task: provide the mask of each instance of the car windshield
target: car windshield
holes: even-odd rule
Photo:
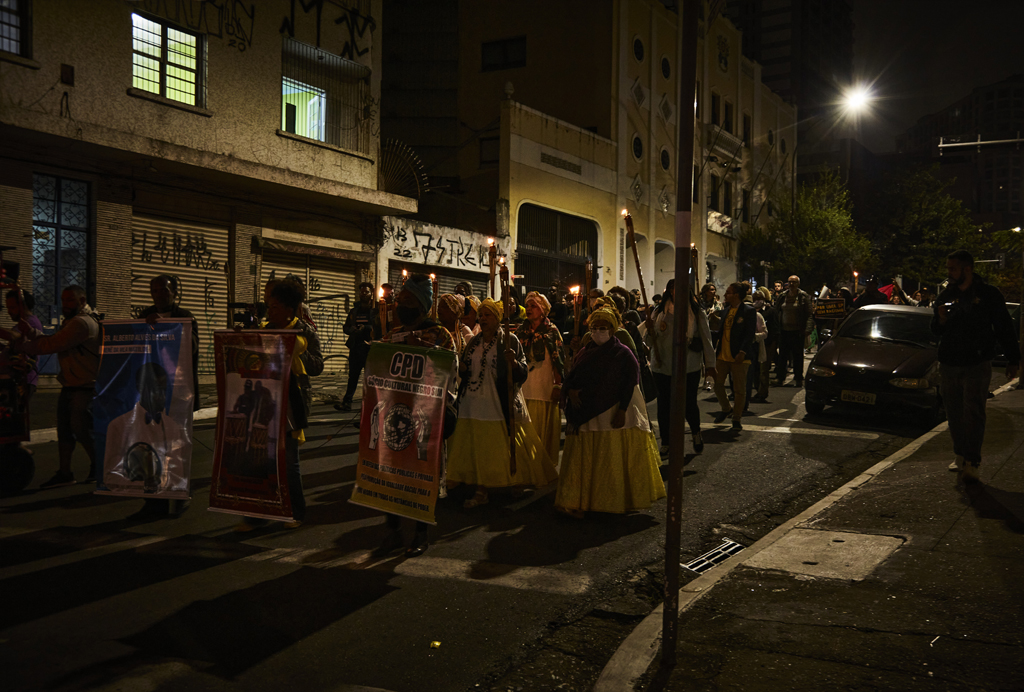
[[[927,313],[888,312],[859,310],[855,312],[841,325],[837,336],[842,337],[880,341],[915,344],[924,347],[938,347],[938,337],[932,333],[930,327],[931,315]]]

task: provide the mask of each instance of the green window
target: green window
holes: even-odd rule
[[[202,81],[203,71],[203,42],[199,35],[183,31],[158,21],[133,13],[133,87],[193,106],[204,107],[205,95]]]

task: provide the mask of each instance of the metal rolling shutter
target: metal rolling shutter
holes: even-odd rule
[[[347,377],[348,369],[348,350],[345,345],[346,337],[342,329],[349,310],[356,300],[360,265],[356,262],[267,250],[263,252],[261,286],[271,278],[283,278],[290,274],[299,277],[307,287],[308,306],[318,329],[318,334],[325,359],[325,372]]]
[[[228,256],[228,229],[188,221],[133,215],[132,224],[131,269],[132,274],[131,309],[133,317],[152,304],[149,286],[150,279],[162,273],[177,277],[179,285],[179,305],[194,313],[199,327],[200,349],[198,369],[201,374],[214,374],[214,357],[213,330],[227,328],[227,283],[224,271]]]

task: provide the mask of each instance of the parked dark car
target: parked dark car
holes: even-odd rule
[[[871,305],[852,312],[811,360],[805,379],[806,409],[811,414],[821,413],[827,405],[847,405],[876,410],[888,414],[909,410],[930,423],[941,421],[943,412],[940,394],[937,356],[938,338],[930,329],[933,311],[928,308],[892,305]]]

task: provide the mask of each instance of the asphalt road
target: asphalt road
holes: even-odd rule
[[[309,514],[301,529],[235,534],[236,516],[207,511],[214,421],[197,421],[193,461],[193,503],[181,518],[142,522],[130,518],[142,501],[96,496],[84,485],[28,493],[0,502],[0,655],[8,690],[340,690],[349,685],[392,690],[589,689],[620,640],[661,600],[664,500],[646,512],[572,520],[552,510],[553,485],[524,498],[493,493],[490,505],[464,511],[459,490],[440,503],[430,549],[422,558],[375,560],[368,555],[384,536],[383,515],[347,502],[354,479],[358,434],[351,423],[355,416],[317,406],[301,455]],[[830,409],[820,416],[806,418],[802,389],[773,387],[769,404],[753,405],[740,434],[710,423],[717,404],[702,392],[700,405],[706,422],[704,454],[688,459],[684,481],[683,562],[730,538],[745,546],[920,434],[923,428],[891,411],[870,417]],[[36,444],[37,473],[32,489],[56,470],[56,443]],[[85,458],[79,450],[74,469],[84,478]]]

